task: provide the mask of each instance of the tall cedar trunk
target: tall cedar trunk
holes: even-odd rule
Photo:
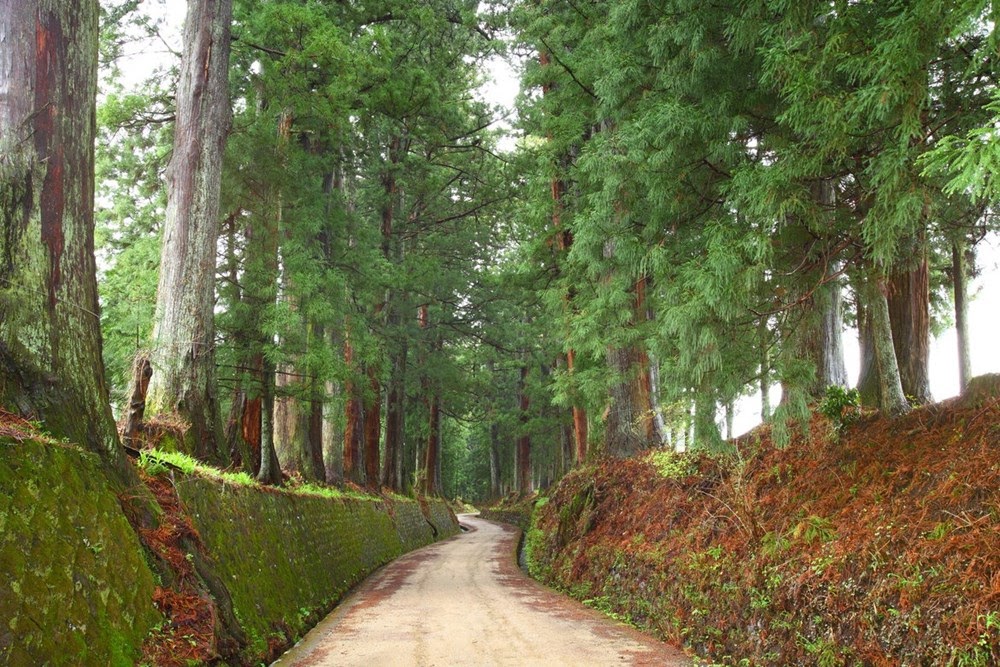
[[[184,32],[184,46],[176,98],[176,115],[173,154],[166,173],[168,197],[153,336],[153,376],[148,400],[154,413],[177,413],[191,424],[184,446],[192,455],[205,460],[220,460],[222,440],[218,410],[214,342],[215,262],[223,152],[230,122],[228,80],[232,0],[189,0]]]
[[[373,365],[369,365],[367,369],[368,392],[365,398],[363,431],[364,429],[364,464],[366,484],[369,489],[378,489],[380,478],[380,454],[381,410],[381,387],[376,370]]]
[[[343,463],[345,480],[360,484],[364,483],[363,475],[362,446],[363,433],[361,397],[355,383],[351,378],[344,382],[345,408],[344,445]],[[344,357],[345,364],[350,375],[356,371],[353,345],[350,339],[349,325],[345,328]]]
[[[758,324],[758,342],[760,353],[760,368],[759,389],[761,396],[761,420],[767,422],[771,416],[770,385],[770,356],[769,351],[770,336],[766,317],[762,317]]]
[[[307,437],[309,459],[311,464],[311,474],[313,478],[325,483],[327,479],[323,447],[324,403],[323,396],[314,389],[310,403]],[[319,390],[323,391],[324,383],[314,380],[319,386]]]
[[[881,400],[878,373],[875,359],[873,331],[871,321],[871,313],[864,299],[859,296],[857,300],[857,313],[859,341],[859,376],[857,386],[862,404],[867,407],[877,408]]]
[[[11,412],[42,421],[46,430],[99,454],[118,481],[131,482],[135,479],[121,448],[112,417],[103,369],[93,241],[95,101],[97,82],[98,7],[96,0],[51,3],[38,0],[0,0],[0,217],[0,405]]]
[[[325,385],[311,366],[300,361],[299,365],[285,364],[281,366],[276,379],[280,390],[276,402],[274,436],[276,453],[283,469],[300,473],[306,480],[325,481],[326,477],[322,447],[322,413]],[[308,359],[310,347],[325,344],[324,330],[320,324],[307,324],[306,347],[301,358]]]
[[[489,457],[490,469],[490,499],[496,499],[502,496],[501,482],[501,465],[500,454],[499,423],[494,421],[490,425]]]
[[[878,389],[878,409],[889,416],[896,416],[908,412],[910,407],[903,392],[893,344],[892,333],[886,296],[887,289],[884,278],[871,278],[866,280],[863,290],[870,347]]]
[[[723,447],[723,442],[716,419],[717,415],[717,405],[713,395],[712,388],[709,384],[709,376],[705,375],[701,386],[695,395],[695,400],[693,426],[693,436],[689,436],[686,450],[697,450],[720,451]]]
[[[823,399],[828,385],[847,386],[847,374],[843,355],[842,332],[842,289],[840,283],[833,279],[834,263],[831,258],[814,257],[809,254],[816,245],[815,233],[800,223],[787,225],[780,239],[790,254],[790,261],[797,264],[809,264],[816,268],[795,274],[790,290],[802,300],[791,311],[789,320],[791,327],[782,333],[786,340],[785,351],[796,362],[790,366],[796,370],[782,379],[782,404],[790,404],[799,400],[810,403]],[[825,211],[832,211],[836,205],[835,193],[832,182],[825,180],[813,184],[812,195],[816,203]],[[808,374],[800,373],[803,366],[809,370]],[[811,290],[803,295],[803,290]]]
[[[518,389],[519,395],[519,436],[517,440],[516,461],[517,476],[516,481],[516,491],[521,495],[527,495],[531,493],[531,442],[528,430],[530,402],[527,392],[527,380],[528,370],[527,366],[521,366]]]
[[[441,436],[440,413],[440,397],[431,383],[426,370],[427,365],[440,348],[440,342],[436,340],[429,343],[429,349],[422,360],[421,364],[425,369],[421,384],[428,416],[428,425],[426,443],[423,453],[423,459],[419,465],[420,473],[423,479],[422,490],[425,495],[437,495],[441,494],[440,469],[440,440]],[[426,333],[430,331],[429,322],[429,309],[427,304],[423,304],[418,309],[418,323],[421,330]]]
[[[921,243],[917,265],[911,269],[894,272],[889,280],[888,307],[895,353],[904,394],[924,404],[932,401],[929,380],[930,323],[929,267],[925,244]]]
[[[300,473],[302,466],[301,455],[300,411],[297,396],[299,392],[299,383],[296,377],[296,369],[291,363],[279,363],[275,377],[275,405],[273,421],[273,437],[276,454],[283,470],[290,473]]]
[[[559,257],[565,257],[573,243],[573,234],[563,223],[562,216],[564,204],[563,200],[566,192],[566,182],[555,176],[550,183],[553,208],[551,218]],[[588,429],[587,414],[574,390],[571,395],[572,399],[574,446],[576,463],[581,464],[587,459]],[[566,352],[567,371],[571,383],[576,364],[576,353],[572,347],[567,347]],[[551,59],[548,51],[542,50],[539,54],[539,64],[543,69],[549,65]],[[564,301],[567,309],[571,308],[573,294],[571,289],[565,294]],[[553,87],[553,83],[547,82],[542,87],[543,96],[549,94]],[[569,155],[565,155],[564,163],[568,163],[573,158]]]
[[[406,337],[397,334],[401,323],[401,295],[391,288],[385,298],[385,320],[389,334],[398,336],[397,349],[391,354],[389,382],[385,392],[386,408],[386,422],[382,484],[392,490],[401,491],[403,486],[402,473],[402,454],[405,417],[405,373],[407,358]],[[395,233],[394,225],[396,212],[403,209],[403,194],[397,183],[396,176],[399,161],[408,148],[408,142],[396,135],[390,140],[388,155],[390,164],[383,176],[383,187],[385,199],[382,210],[381,239],[381,251],[386,262],[399,266],[403,260],[403,244]]]
[[[424,495],[441,495],[440,468],[440,453],[441,435],[440,412],[440,398],[435,394],[428,398],[428,435],[424,463],[424,477],[425,481],[424,490]]]
[[[653,444],[655,437],[655,427],[650,397],[647,355],[635,343],[621,347],[608,347],[606,351],[606,362],[614,377],[609,393],[610,400],[605,427],[604,453],[610,457],[621,458],[633,456]],[[633,325],[645,308],[645,281],[641,279],[633,286]]]
[[[281,469],[275,452],[273,435],[274,431],[273,419],[274,415],[274,388],[275,384],[273,364],[265,359],[263,365],[261,407],[261,460],[260,469],[257,475],[257,480],[262,483],[276,485],[282,481]]]
[[[576,463],[581,465],[586,461],[588,450],[588,424],[586,411],[578,405],[575,399],[572,408],[574,443],[574,456]],[[576,362],[575,350],[571,349],[566,351],[567,370],[570,375],[573,374]]]
[[[258,204],[251,217],[229,216],[230,283],[237,292],[236,296],[248,313],[259,314],[273,307],[277,299],[277,285],[279,269],[278,252],[281,212],[280,200],[276,188],[266,185],[256,192]],[[266,382],[264,357],[266,349],[273,337],[273,331],[265,324],[268,318],[248,317],[242,324],[242,329],[235,334],[236,358],[243,371],[234,392],[227,427],[226,441],[234,463],[252,475],[259,475],[262,467],[264,406],[262,398]],[[281,160],[291,125],[291,115],[285,112],[279,119],[276,147],[277,156]],[[239,264],[236,259],[236,220],[244,220],[243,276],[239,274]],[[276,468],[274,479],[281,480]],[[269,412],[268,425],[274,420]]]
[[[954,241],[952,248],[952,271],[957,341],[957,351],[959,366],[959,373],[960,391],[964,393],[972,376],[969,333],[968,326],[967,293],[967,273],[964,241]]]
[[[407,359],[407,346],[404,339],[391,359],[392,368],[387,389],[386,407],[385,455],[383,479],[383,485],[391,490],[399,492],[403,490],[402,469],[402,455],[405,420],[405,374]]]
[[[303,410],[302,422],[303,444],[302,466],[304,475],[308,478],[322,482],[326,482],[326,473],[323,455],[323,442],[322,438],[325,383],[319,376],[319,370],[308,365],[306,371],[308,376],[305,380],[308,390],[308,410]],[[325,334],[323,325],[313,323],[310,327],[308,345],[322,347],[325,343]]]

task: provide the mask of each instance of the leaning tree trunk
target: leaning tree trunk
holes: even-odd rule
[[[135,479],[121,449],[112,416],[103,371],[94,250],[94,147],[97,79],[98,9],[97,1],[59,2],[36,0],[0,0],[0,406],[9,411],[44,423],[45,430],[99,453],[119,482]]]
[[[176,116],[173,154],[166,173],[168,196],[154,324],[152,361],[154,369],[149,395],[150,410],[155,413],[176,413],[191,425],[183,446],[191,454],[206,461],[221,459],[221,425],[218,411],[214,343],[215,260],[223,153],[230,121],[228,81],[232,0],[189,0],[184,32],[184,46],[176,98]]]

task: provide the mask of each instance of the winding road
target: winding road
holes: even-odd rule
[[[376,572],[298,644],[274,664],[284,667],[358,666],[371,667],[394,666],[420,667],[473,666],[582,666],[587,665],[686,666],[692,663],[681,652],[612,620],[532,580],[519,570],[514,560],[517,530],[464,514],[459,518],[468,531],[458,536],[407,554]]]

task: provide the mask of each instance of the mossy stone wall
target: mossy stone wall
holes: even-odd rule
[[[0,577],[0,664],[21,667],[45,665],[136,665],[143,640],[161,618],[152,603],[155,581],[136,534],[124,516],[115,493],[104,479],[98,458],[73,447],[0,439]],[[410,550],[458,533],[457,521],[443,502],[432,501],[423,505],[407,500],[333,499],[229,485],[200,478],[177,476],[173,483],[202,538],[215,571],[228,588],[239,621],[249,641],[242,651],[244,661],[255,664],[277,647],[300,635],[350,588],[377,567]]]
[[[27,441],[19,443],[8,439],[0,441],[0,573],[5,581],[0,586],[0,664],[16,666],[59,665],[134,665],[143,638],[160,617],[152,603],[154,580],[136,535],[126,520],[117,499],[102,474],[98,457],[73,448]]]
[[[249,658],[268,653],[268,642],[283,643],[300,635],[351,587],[381,565],[410,550],[458,532],[457,524],[444,503],[430,502],[427,518],[416,502],[324,498],[258,490],[194,478],[177,480],[178,494],[190,514],[215,565],[215,569],[229,589],[236,614],[250,642],[244,654]]]

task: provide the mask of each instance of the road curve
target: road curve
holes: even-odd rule
[[[687,666],[692,663],[679,651],[611,620],[569,598],[548,589],[524,575],[513,560],[518,531],[465,514],[459,518],[470,532],[407,554],[375,573],[290,651],[274,664],[284,667],[361,666],[441,667],[463,665],[482,667],[581,665]]]

